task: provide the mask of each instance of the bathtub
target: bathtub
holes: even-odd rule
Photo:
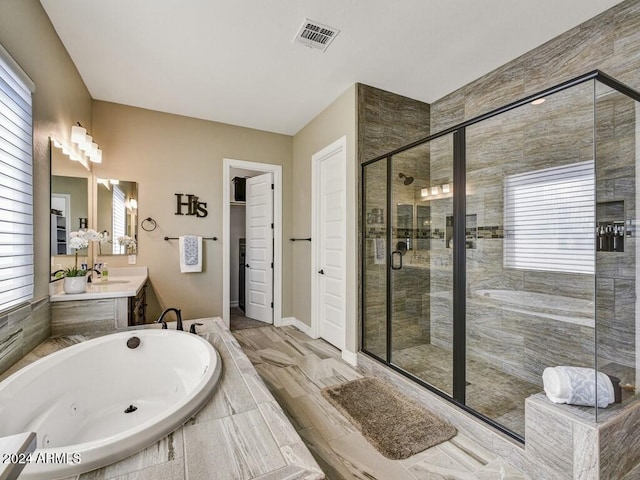
[[[29,457],[20,460],[27,462],[20,479],[52,479],[74,475],[101,467],[124,458],[150,445],[178,428],[206,403],[212,394],[221,373],[221,361],[218,353],[210,343],[197,335],[173,330],[137,330],[107,335],[66,348],[41,359],[15,373],[0,384],[0,437],[28,431],[37,432],[37,450]]]

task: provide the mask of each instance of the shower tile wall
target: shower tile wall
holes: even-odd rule
[[[503,268],[503,236],[479,234],[474,248],[467,248],[467,353],[471,359],[485,361],[493,367],[540,386],[544,367],[558,365],[593,366],[595,342],[592,310],[594,279],[592,275],[532,271]],[[593,159],[593,87],[591,83],[578,92],[574,89],[555,96],[542,106],[549,111],[533,111],[536,107],[524,107],[469,128],[467,132],[467,215],[476,215],[478,230],[501,232],[503,228],[503,180],[506,175]],[[634,384],[633,371],[626,367],[635,366],[635,238],[627,237],[624,253],[599,252],[597,258],[599,367]],[[623,220],[635,220],[635,113],[622,96],[610,94],[597,100],[598,127],[597,132],[597,202],[623,202],[625,206]],[[431,344],[451,350],[452,346],[452,299],[435,294],[451,289],[451,275],[441,267],[452,263],[452,253],[443,240],[431,239],[431,292]],[[568,310],[576,310],[579,321],[555,321],[544,313],[544,305],[535,306],[542,314],[522,308],[507,307],[474,292],[479,290],[500,290],[562,296]],[[431,177],[437,178],[440,172],[450,170],[450,146],[433,143],[431,150]],[[433,230],[445,229],[446,217],[452,214],[451,201],[435,203],[431,208]]]
[[[638,90],[640,84],[640,1],[628,0],[431,104],[431,132],[434,133],[555,84],[597,68]],[[477,341],[472,340],[469,346],[474,355],[490,357],[505,370],[539,384],[539,374],[545,365],[557,363],[593,363],[593,329],[585,326],[544,322],[539,318],[523,315],[516,317],[500,312],[478,299],[473,307],[484,322],[477,321],[474,327]],[[599,366],[608,373],[629,374],[628,368],[635,365],[635,238],[626,238],[625,253],[597,252],[597,301]],[[597,202],[624,201],[624,220],[635,220],[635,138],[630,107],[615,102],[628,103],[615,96],[598,99]],[[504,270],[501,278],[488,274],[486,282],[509,289],[574,296],[585,301],[593,290],[593,277],[563,274],[526,273]],[[451,305],[447,300],[431,298],[431,343],[451,348],[450,327],[442,320],[451,316]],[[502,252],[502,240],[484,239],[479,235],[477,250],[467,250],[468,262],[482,273],[482,258],[494,261]],[[503,225],[502,212],[491,208],[491,199],[484,196],[486,218],[478,218],[478,228]],[[530,140],[528,151],[503,151],[507,164],[530,155],[544,136]],[[431,266],[451,261],[451,251],[435,248],[432,243]],[[487,164],[482,172],[474,172],[474,181],[502,174],[502,166]],[[443,228],[445,221],[442,211],[431,210],[433,228]],[[499,134],[486,138],[493,150],[501,148]],[[451,281],[446,275],[440,278],[436,272],[431,279],[431,286]],[[431,174],[436,176],[438,152],[432,150]],[[480,285],[486,281],[480,274],[473,281]],[[530,349],[536,342],[546,348]],[[496,125],[487,124],[487,128],[496,129]],[[485,341],[488,348],[479,348]]]
[[[426,136],[430,135],[430,105],[422,102],[362,84],[358,84],[358,153],[360,163],[367,161]]]
[[[359,256],[365,264],[365,277],[359,280],[367,285],[363,308],[368,320],[365,332],[364,347],[369,351],[385,358],[386,354],[386,268],[384,259],[387,253],[385,223],[388,215],[386,199],[387,186],[386,181],[386,162],[379,162],[369,170],[369,173],[364,180],[367,184],[365,203],[364,222],[360,227],[365,231],[365,251]],[[428,135],[430,131],[430,109],[428,104],[358,83],[358,156],[361,163]],[[412,185],[406,186],[403,193],[407,196],[394,203],[414,203],[415,189],[419,184],[418,179],[429,174],[415,169],[414,165],[394,163],[395,180],[400,172],[416,179]],[[410,303],[409,309],[424,310],[424,306]],[[419,288],[414,282],[404,288]],[[422,322],[422,328],[428,328],[428,322]],[[404,292],[415,298],[415,292]],[[384,249],[384,253],[379,252],[380,247]],[[416,325],[414,329],[421,328]]]
[[[442,98],[431,104],[431,132],[435,133],[538,91],[595,69],[599,69],[635,89],[640,91],[640,77],[637,73],[640,68],[640,2],[636,0],[627,0],[514,60]]]
[[[48,298],[35,303],[26,305],[0,317],[0,374],[9,368],[21,359],[30,351],[50,336],[50,306]]]

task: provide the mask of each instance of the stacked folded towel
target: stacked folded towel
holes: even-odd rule
[[[588,406],[595,406],[597,397],[597,407],[604,408],[616,401],[616,395],[611,377],[601,372],[596,373],[594,369],[579,367],[558,366],[545,368],[542,376],[545,393],[551,402]],[[596,382],[597,384],[597,396],[596,394]]]

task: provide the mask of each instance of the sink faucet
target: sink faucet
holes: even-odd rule
[[[175,312],[177,321],[177,325],[176,329],[179,330],[184,331],[183,327],[181,314],[181,310],[174,307],[170,307],[170,308],[165,309],[161,314],[156,322],[157,323],[162,323],[163,327],[161,328],[166,328],[166,323],[164,320],[164,316],[168,313],[172,311]]]
[[[91,283],[93,278],[93,274],[94,272],[98,274],[99,277],[101,275],[101,271],[98,270],[94,268],[88,271],[88,280],[87,278],[88,283]]]

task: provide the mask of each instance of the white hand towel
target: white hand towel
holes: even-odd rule
[[[181,273],[187,273],[202,272],[202,236],[190,236],[179,236],[179,245],[180,267]]]
[[[596,388],[597,390],[597,404],[598,408],[604,408],[615,401],[614,387],[610,378],[602,372],[597,372],[597,377],[594,369],[579,367],[558,366],[545,368],[542,375],[545,393],[552,402],[588,406],[596,406]]]

